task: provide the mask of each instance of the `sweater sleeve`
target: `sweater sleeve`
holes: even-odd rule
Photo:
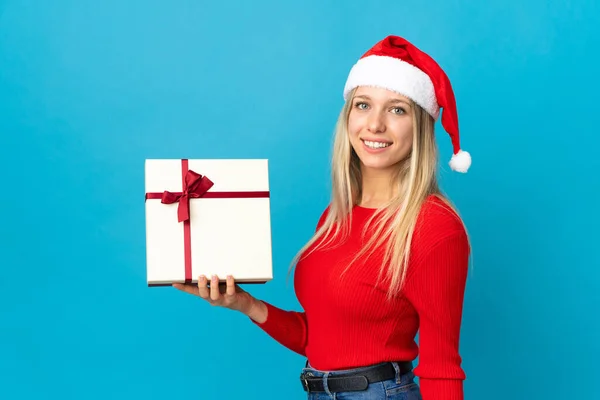
[[[419,362],[414,371],[419,379],[423,400],[463,400],[463,382],[465,374],[461,366],[461,359],[458,349],[464,297],[468,267],[469,245],[465,231],[457,231],[439,241],[417,263],[413,272],[408,278],[406,295],[418,313],[420,322],[419,335]]]
[[[251,321],[279,343],[291,350],[303,356],[306,356],[305,350],[307,341],[308,332],[306,316],[304,312],[288,311],[276,307],[265,301],[262,302],[266,305],[268,311],[267,320],[261,324],[251,319]],[[329,205],[322,213],[317,223],[316,230],[322,225],[329,211]]]
[[[306,317],[304,312],[286,311],[274,306],[267,302],[263,301],[267,307],[268,311],[267,320],[262,323],[251,320],[251,321],[278,342],[289,349],[305,357],[305,350],[307,339],[307,326]]]

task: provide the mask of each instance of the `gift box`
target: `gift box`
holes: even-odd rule
[[[147,159],[145,163],[145,189],[147,286],[163,286],[178,282],[196,283],[199,275],[211,276],[216,275],[224,282],[227,275],[232,275],[238,283],[264,283],[272,279],[272,258],[268,161],[260,159]]]

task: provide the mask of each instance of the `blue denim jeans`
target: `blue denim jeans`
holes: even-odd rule
[[[396,370],[396,374],[395,378],[384,381],[372,383],[363,391],[341,392],[334,393],[324,392],[308,393],[307,400],[407,400],[422,400],[420,390],[417,384],[414,380],[415,377],[412,371],[402,375],[397,364],[393,363]],[[302,370],[310,376],[324,378],[342,374],[363,370],[369,367],[342,370],[332,371],[323,371],[317,370],[308,365]]]

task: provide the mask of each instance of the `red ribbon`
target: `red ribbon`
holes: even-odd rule
[[[269,191],[228,192],[208,192],[214,184],[210,179],[195,172],[189,169],[187,159],[182,159],[182,192],[173,192],[165,191],[161,193],[156,192],[146,193],[145,199],[160,199],[162,204],[172,204],[178,202],[178,222],[183,222],[184,244],[185,276],[185,282],[189,284],[192,280],[191,269],[191,237],[189,207],[190,198],[248,198],[269,197]]]

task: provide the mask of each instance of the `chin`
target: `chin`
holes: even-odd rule
[[[398,163],[399,162],[395,162],[387,160],[376,160],[362,159],[361,162],[361,166],[363,169],[380,170],[382,171],[387,170],[394,168],[395,168]]]

